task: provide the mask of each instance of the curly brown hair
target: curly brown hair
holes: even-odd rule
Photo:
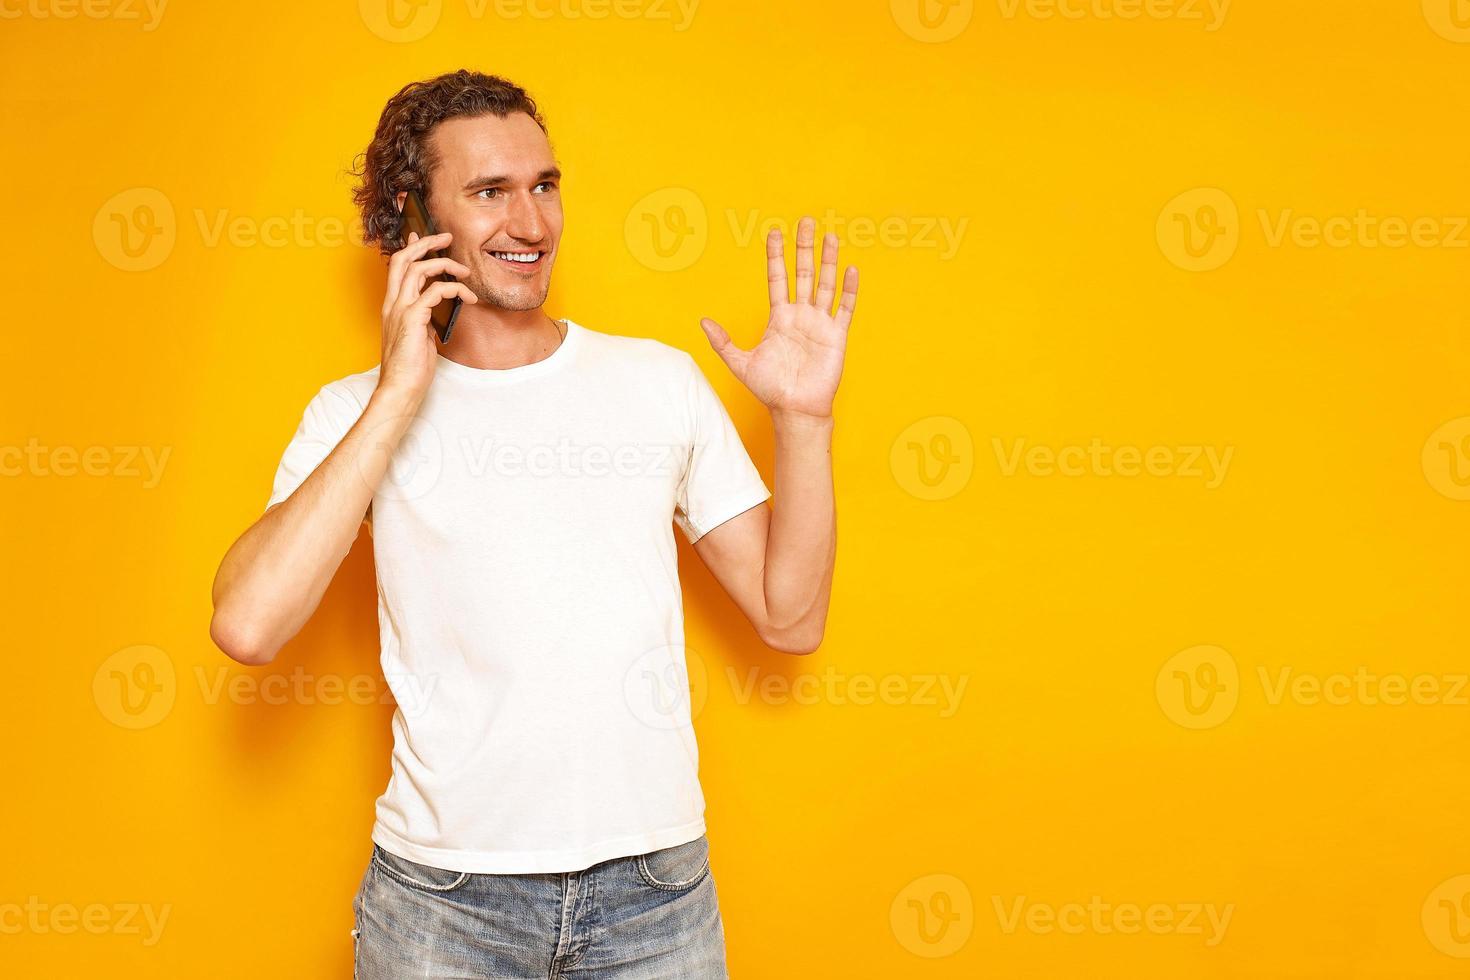
[[[438,164],[427,138],[435,126],[446,119],[494,114],[502,119],[515,112],[525,112],[547,133],[547,127],[533,99],[523,88],[502,77],[462,69],[406,85],[388,101],[382,112],[373,138],[366,151],[356,156],[351,174],[360,180],[352,195],[361,215],[364,245],[378,244],[381,253],[388,256],[405,245],[398,235],[399,213],[395,199],[399,192],[416,189],[428,198],[430,180]]]

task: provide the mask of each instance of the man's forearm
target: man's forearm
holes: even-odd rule
[[[362,415],[334,449],[285,502],[269,510],[238,539],[223,559],[213,587],[214,612],[210,634],[220,648],[237,661],[254,664],[268,663],[310,618],[358,533],[377,486],[386,471],[389,458],[412,421],[422,395],[381,388],[374,393]]]
[[[782,647],[809,650],[820,644],[829,605],[836,546],[836,528],[831,449],[834,421],[831,416],[818,417],[772,412],[775,434],[775,473],[771,521],[765,556],[764,591],[770,630]]]

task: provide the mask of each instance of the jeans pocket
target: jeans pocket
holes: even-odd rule
[[[646,853],[638,856],[635,863],[640,878],[649,886],[664,891],[682,891],[693,887],[706,877],[709,871],[709,854],[707,837],[703,835],[687,843]]]
[[[375,868],[392,879],[412,888],[433,893],[445,893],[460,887],[470,878],[470,872],[458,872],[420,864],[394,854],[375,844],[372,861]]]

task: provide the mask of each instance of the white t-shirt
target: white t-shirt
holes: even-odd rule
[[[370,529],[376,562],[382,669],[399,705],[393,717],[392,776],[377,804],[372,840],[392,853],[426,865],[477,873],[562,872],[695,840],[706,829],[689,700],[674,524],[691,541],[771,496],[712,387],[690,354],[653,340],[600,333],[568,320],[565,338],[551,355],[533,364],[502,370],[473,368],[439,357],[433,381],[372,500]],[[278,468],[268,506],[285,500],[323,460],[360,416],[378,381],[379,367],[329,383],[311,400]]]

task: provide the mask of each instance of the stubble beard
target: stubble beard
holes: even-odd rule
[[[549,290],[549,274],[536,281],[529,282],[519,287],[505,288],[485,282],[485,277],[477,273],[466,281],[466,285],[474,292],[480,302],[498,309],[517,312],[538,309],[545,303]]]

